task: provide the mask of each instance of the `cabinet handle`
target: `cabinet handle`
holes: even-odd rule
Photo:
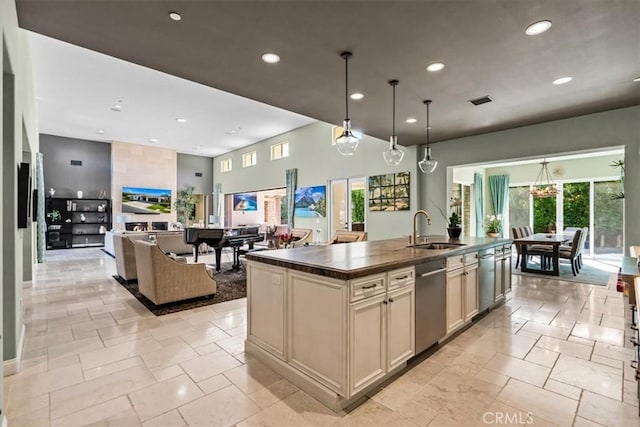
[[[387,300],[383,300],[382,303],[383,304],[387,305],[385,304],[387,304]]]
[[[389,300],[389,303],[393,303],[394,302],[393,298],[389,298],[388,302]]]
[[[373,285],[363,286],[362,288],[363,290],[375,288],[378,285],[376,284],[371,284]]]
[[[409,276],[407,275],[403,275],[405,276],[397,277],[396,276],[395,280],[404,280],[408,278]]]

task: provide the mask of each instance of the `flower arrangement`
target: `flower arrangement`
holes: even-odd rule
[[[460,199],[455,197],[450,197],[450,205],[451,213],[448,219],[449,223],[447,228],[460,228],[461,222],[460,209],[461,211],[461,203]]]
[[[487,233],[500,233],[502,228],[501,219],[501,215],[491,215],[486,218],[488,219],[487,220],[485,225]]]
[[[448,223],[447,227],[450,229],[460,228],[461,222],[461,212],[460,214],[461,206],[461,200],[455,197],[451,197],[449,207],[450,207],[451,213],[449,217],[447,217],[444,211],[434,202],[433,203],[436,208],[437,208],[441,215]]]
[[[291,233],[284,233],[279,235],[280,244],[284,244],[285,247],[289,247],[293,241],[295,236]]]

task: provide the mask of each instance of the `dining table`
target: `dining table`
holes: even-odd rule
[[[521,245],[521,253],[522,257],[521,266],[521,271],[524,272],[534,273],[548,275],[559,276],[559,247],[567,242],[572,240],[572,235],[561,233],[556,234],[550,233],[537,233],[532,235],[515,239],[514,239],[513,243]],[[551,247],[552,265],[552,269],[549,270],[543,269],[543,263],[541,258],[540,268],[530,267],[528,261],[528,245],[543,245]]]

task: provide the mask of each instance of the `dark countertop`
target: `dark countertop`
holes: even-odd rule
[[[418,264],[422,262],[456,255],[511,243],[513,239],[493,238],[481,238],[469,237],[452,240],[445,236],[428,236],[428,243],[464,243],[460,248],[440,250],[408,247],[408,237],[386,240],[361,242],[271,250],[247,253],[246,258],[250,260],[310,273],[343,280],[348,280],[394,269]]]

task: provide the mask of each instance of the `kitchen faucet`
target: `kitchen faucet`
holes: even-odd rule
[[[417,234],[417,219],[420,214],[424,215],[427,221],[427,225],[430,225],[431,223],[430,215],[424,210],[418,210],[414,215],[413,223],[413,227],[412,244],[418,244],[417,240],[419,236]]]

